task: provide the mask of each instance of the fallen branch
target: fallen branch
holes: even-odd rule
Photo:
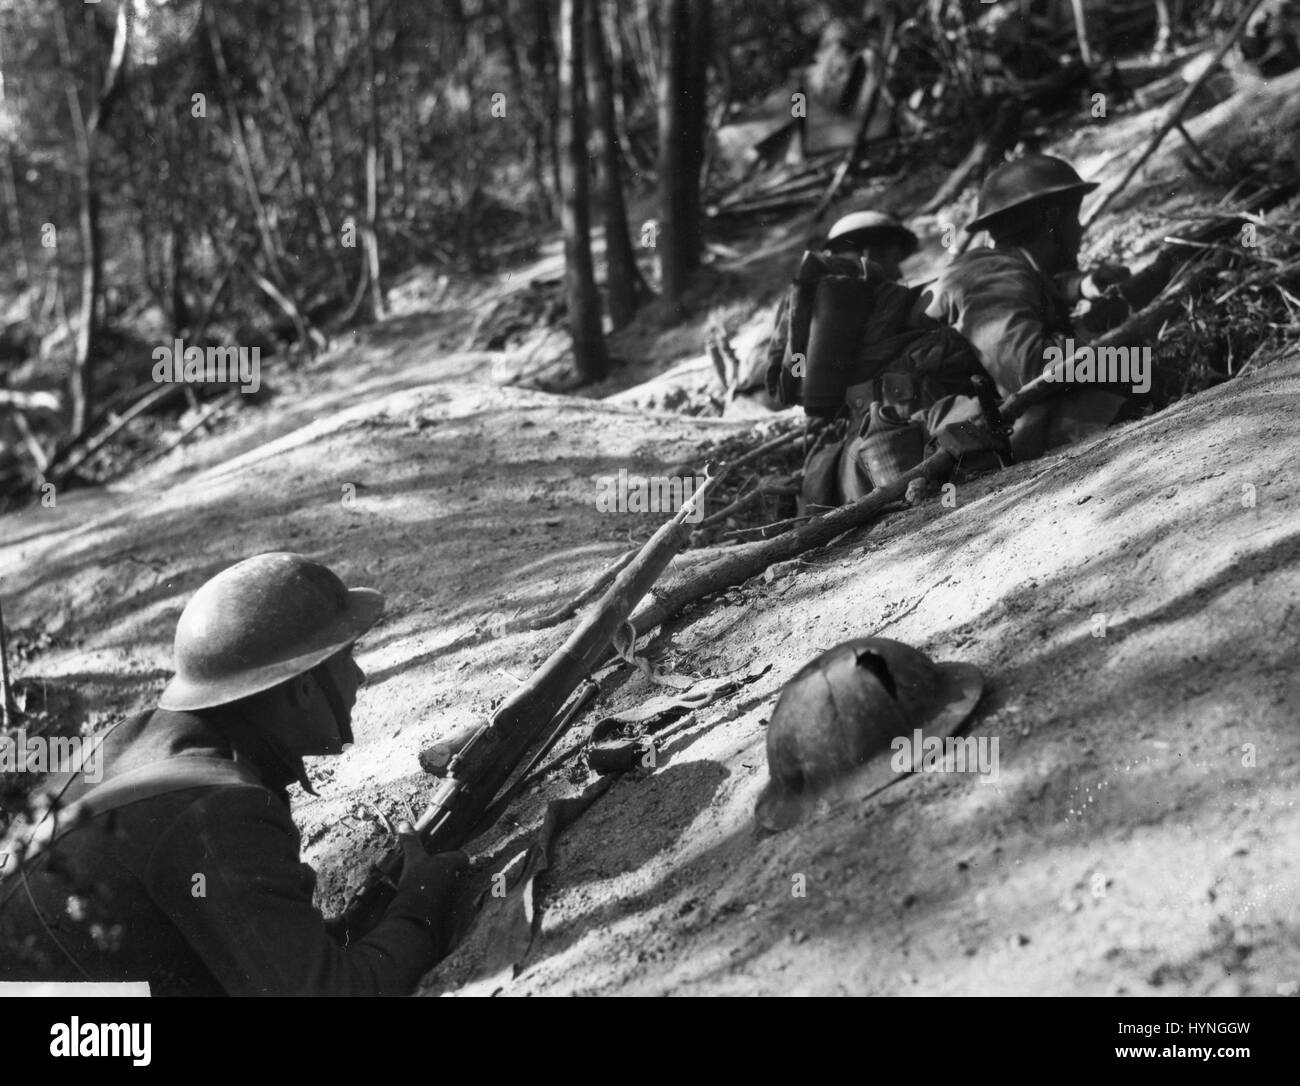
[[[44,474],[49,462],[49,458],[45,448],[32,430],[23,411],[17,410],[12,413],[13,422],[28,451],[36,467],[37,473]]]
[[[805,430],[801,427],[796,427],[761,444],[734,460],[723,464],[718,477],[720,479],[731,472],[761,459],[769,453],[803,438]],[[667,474],[674,475],[687,471],[694,471],[700,453],[696,456],[675,465]]]
[[[197,417],[172,438],[150,453],[132,464],[125,466],[123,470],[138,470],[154,462],[181,445],[193,433],[209,421],[211,417],[237,399],[241,394],[240,389],[236,388],[229,391],[202,410]]]
[[[1085,66],[1090,70],[1093,66],[1093,57],[1088,37],[1086,15],[1084,8],[1083,0],[1071,0],[1072,9],[1077,37],[1081,58]]]
[[[887,507],[903,498],[911,480],[924,478],[936,483],[946,478],[955,464],[954,457],[940,450],[888,486],[875,490],[856,502],[815,518],[795,529],[771,539],[737,546],[661,593],[654,593],[651,600],[639,606],[630,621],[638,637],[674,617],[687,605],[759,574],[771,564],[790,559],[806,551],[825,545],[844,533],[870,523]]]
[[[696,529],[701,531],[721,523],[731,516],[743,511],[767,496],[789,493],[785,488],[798,486],[802,479],[802,473],[797,473],[777,481],[772,487],[759,486],[734,501],[717,512],[705,518]]]
[[[725,535],[723,539],[740,539],[748,535],[757,535],[757,539],[768,539],[783,533],[798,524],[803,523],[811,519],[811,515],[802,515],[766,524],[735,529]]]
[[[738,202],[722,207],[714,207],[709,210],[710,217],[738,217],[775,212],[812,203],[819,196],[815,190],[807,192],[759,198]]]
[[[1141,154],[1130,167],[1117,185],[1107,191],[1090,212],[1083,224],[1085,230],[1094,222],[1119,193],[1123,191],[1146,162],[1154,153],[1170,131],[1180,124],[1182,115],[1195,95],[1218,66],[1243,32],[1254,13],[1262,4],[1264,0],[1249,0],[1236,23],[1222,41],[1211,60],[1200,74],[1173,104],[1165,120],[1153,136]]]
[[[948,203],[962,191],[972,176],[983,173],[990,163],[1001,156],[1004,150],[1013,144],[1018,133],[1022,114],[1022,105],[1016,98],[1006,98],[999,104],[993,123],[976,141],[970,151],[925,205],[920,209],[919,214],[932,214]]]
[[[78,467],[103,446],[135,418],[157,404],[175,394],[184,386],[174,383],[150,384],[149,390],[141,396],[120,416],[115,419],[93,439],[84,446],[80,456],[73,460],[60,464],[52,474],[52,481],[59,485]]]
[[[12,727],[12,718],[16,713],[16,707],[12,700],[12,691],[7,648],[7,637],[4,625],[2,609],[0,609],[0,724],[7,730]]]
[[[871,121],[875,113],[884,84],[894,62],[897,14],[891,5],[887,10],[878,64],[871,73],[871,85],[868,91],[862,117],[852,145],[837,168],[831,183],[812,214],[813,223],[820,221],[843,187],[854,165],[861,156],[866,144]]]
[[[744,467],[761,459],[771,452],[801,440],[803,436],[803,429],[795,429],[771,439],[738,458],[726,464],[721,473],[720,478],[737,469]]]
[[[638,553],[636,548],[624,553],[611,565],[589,586],[572,599],[560,607],[528,620],[526,625],[529,630],[540,630],[558,625],[574,615],[577,611],[599,595],[627,565],[635,559]]]
[[[28,391],[0,388],[0,407],[7,407],[15,410],[31,412],[44,411],[57,414],[62,408],[60,399],[55,394],[45,391]]]
[[[620,573],[589,615],[526,681],[520,684],[493,713],[490,721],[479,726],[451,759],[430,803],[413,826],[432,853],[459,848],[481,829],[483,815],[522,762],[528,750],[547,734],[566,702],[609,651],[632,611],[690,540],[690,527],[685,521],[702,504],[718,477],[711,475],[671,519],[664,523]],[[343,915],[343,929],[349,936],[369,930],[384,912],[391,897],[391,882],[402,867],[402,853],[394,850],[372,872]]]

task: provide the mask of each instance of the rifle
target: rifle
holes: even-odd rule
[[[1212,286],[1225,262],[1224,243],[1239,232],[1248,219],[1243,216],[1227,216],[1183,232],[1183,236],[1166,238],[1151,261],[1117,288],[1133,312],[1127,320],[1088,345],[1094,349],[1132,344],[1150,338],[1163,324],[1181,311],[1184,299],[1202,292]],[[1064,372],[1070,360],[1065,357],[1004,400],[1001,405],[1002,418],[1010,422],[1034,404],[1051,398],[1069,389],[1070,385],[1055,378]],[[1295,194],[1300,185],[1289,183],[1265,189],[1249,200],[1262,213],[1279,205]],[[1176,277],[1188,264],[1188,248],[1212,252],[1215,258],[1175,282]]]
[[[502,804],[493,802],[532,746],[552,728],[549,745],[588,694],[584,689],[567,712],[560,710],[607,654],[615,635],[626,626],[633,611],[681,549],[690,541],[692,526],[685,521],[724,472],[708,474],[705,482],[671,519],[660,527],[619,575],[591,613],[537,671],[500,705],[489,721],[472,728],[466,742],[433,770],[442,776],[429,804],[413,827],[431,853],[455,850],[484,830],[501,812]],[[391,901],[402,865],[402,851],[394,849],[372,870],[339,919],[348,940],[366,933],[378,922]],[[560,727],[551,727],[560,713]]]

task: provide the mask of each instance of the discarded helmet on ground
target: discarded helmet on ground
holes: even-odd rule
[[[862,235],[854,239],[868,247],[873,237],[880,243],[900,245],[904,250],[904,259],[916,251],[918,244],[917,236],[894,216],[885,212],[869,210],[849,214],[839,219],[829,230],[825,240],[828,245],[845,239],[852,235]]]
[[[997,167],[986,178],[979,193],[976,216],[965,228],[973,233],[986,228],[991,220],[1029,203],[1046,197],[1088,192],[1098,188],[1097,182],[1085,182],[1068,162],[1056,157],[1042,154],[1030,154]]]
[[[202,585],[183,610],[177,625],[174,646],[175,673],[158,704],[168,710],[193,710],[226,704],[272,687],[309,670],[358,639],[376,622],[384,606],[384,595],[372,589],[348,589],[328,567],[295,553],[273,552],[251,557],[226,569]]]
[[[855,777],[855,791],[865,796],[899,777],[879,755],[890,751],[896,738],[905,738],[910,745],[917,729],[923,738],[952,736],[973,710],[983,691],[982,673],[971,664],[934,662],[925,654],[899,641],[869,636],[841,643],[804,666],[782,689],[766,734],[769,780],[757,802],[755,817],[762,828],[773,831],[789,828],[817,801]]]

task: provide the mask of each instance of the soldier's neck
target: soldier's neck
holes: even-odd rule
[[[999,245],[995,247],[1021,252],[1042,275],[1049,278],[1059,273],[1070,269],[1062,258],[1058,246],[1049,238],[1028,244],[1018,245]]]
[[[266,786],[274,791],[283,793],[289,784],[301,778],[301,758],[296,766],[267,736],[257,720],[242,713],[213,713],[211,718],[228,738],[236,761],[250,768]]]

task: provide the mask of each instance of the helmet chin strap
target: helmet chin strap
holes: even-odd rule
[[[350,723],[350,716],[335,682],[326,664],[321,662],[309,672],[323,693],[333,719],[336,731],[343,743],[350,743],[354,741]],[[310,783],[302,757],[290,755],[276,742],[265,736],[254,734],[247,740],[260,744],[309,795],[319,795]]]
[[[350,715],[326,662],[322,662],[311,669],[311,673],[324,694],[333,716],[337,732],[343,745],[354,743],[350,720]]]

